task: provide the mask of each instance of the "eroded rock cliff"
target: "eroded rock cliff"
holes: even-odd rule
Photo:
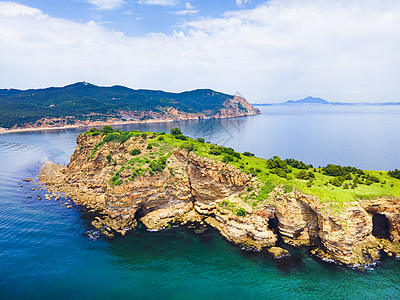
[[[116,233],[124,235],[135,227],[140,220],[149,230],[160,230],[174,223],[204,222],[215,228],[228,240],[243,247],[259,250],[275,246],[280,238],[285,243],[296,247],[305,246],[311,247],[312,253],[327,261],[333,261],[352,266],[369,265],[374,264],[383,252],[400,257],[400,203],[398,199],[390,198],[368,199],[348,203],[339,211],[334,210],[328,203],[322,203],[316,196],[306,195],[295,189],[289,192],[279,185],[262,201],[254,204],[246,200],[252,192],[257,197],[261,184],[257,178],[231,165],[196,154],[190,149],[180,148],[162,143],[163,138],[159,138],[160,144],[153,143],[150,148],[148,140],[158,137],[138,133],[123,143],[116,142],[102,143],[103,135],[92,136],[85,134],[80,134],[77,139],[77,147],[67,167],[49,164],[43,168],[40,178],[50,189],[65,193],[66,196],[96,212],[97,216],[92,223],[110,237]]]

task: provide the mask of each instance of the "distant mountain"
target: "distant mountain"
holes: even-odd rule
[[[317,98],[310,96],[303,99],[297,100],[291,100],[281,103],[275,103],[255,104],[252,105],[256,106],[265,106],[296,105],[310,104],[323,105],[330,105],[341,106],[345,105],[350,106],[364,105],[371,106],[379,106],[396,105],[400,105],[400,102],[387,102],[383,103],[363,102],[354,103],[336,102],[330,102],[326,100],[321,98]]]
[[[173,120],[203,118],[223,118],[259,114],[259,110],[255,108],[243,98],[214,91],[210,89],[201,89],[179,93],[173,93],[155,90],[135,90],[123,86],[101,87],[85,82],[79,82],[63,87],[51,87],[43,89],[18,90],[12,89],[0,89],[0,127],[10,128],[33,127],[47,127],[88,124],[96,122],[106,122],[135,121],[152,119],[159,120]]]
[[[310,96],[303,99],[297,100],[290,100],[285,102],[285,104],[329,104],[330,102],[321,98],[316,98]]]

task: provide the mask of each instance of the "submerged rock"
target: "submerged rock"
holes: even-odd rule
[[[290,252],[285,249],[278,247],[272,247],[266,250],[276,259],[279,259],[283,257],[290,256]]]

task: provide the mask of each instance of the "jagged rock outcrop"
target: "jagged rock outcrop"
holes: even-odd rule
[[[348,203],[339,211],[334,211],[328,203],[321,203],[317,197],[303,194],[296,191],[284,194],[282,189],[277,188],[274,192],[276,207],[276,216],[279,221],[278,228],[284,242],[296,246],[316,246],[312,253],[327,261],[336,261],[350,266],[369,265],[379,260],[381,249],[398,256],[396,244],[374,237],[373,214],[386,212],[390,219],[390,237],[395,242],[399,232],[398,226],[400,209],[400,204],[398,200],[393,199],[389,201],[381,199],[356,201]]]
[[[103,136],[90,136],[82,133],[77,139],[78,145],[67,167],[49,164],[43,168],[40,178],[51,190],[65,193],[70,198],[96,212],[98,216],[93,220],[92,224],[111,237],[115,231],[123,235],[141,222],[150,230],[160,230],[174,223],[204,222],[215,228],[228,240],[243,247],[259,250],[275,246],[279,237],[287,244],[298,247],[303,246],[313,247],[312,253],[327,261],[333,261],[352,266],[370,265],[379,260],[382,250],[392,256],[400,256],[400,203],[398,199],[388,198],[370,199],[351,202],[336,210],[328,203],[322,203],[317,197],[303,194],[295,189],[287,194],[282,187],[277,186],[271,194],[269,199],[256,207],[245,201],[249,191],[257,191],[260,185],[256,178],[231,165],[195,154],[193,151],[171,148],[163,169],[154,173],[140,173],[137,177],[133,176],[134,163],[128,163],[132,158],[130,151],[138,148],[142,153],[142,157],[152,157],[163,149],[148,150],[147,137],[136,136],[123,143],[106,143],[99,147]],[[270,253],[278,257],[289,254],[275,247]],[[138,161],[139,167],[135,170],[148,168],[148,162]],[[122,184],[111,184],[116,173]],[[272,223],[277,220],[276,228]]]
[[[277,238],[268,227],[268,218],[264,218],[241,200],[239,195],[248,185],[252,184],[252,177],[229,165],[190,153],[184,150],[174,150],[168,158],[164,170],[151,176],[147,174],[118,186],[113,186],[109,183],[115,167],[107,161],[107,156],[110,152],[117,163],[127,161],[131,158],[129,151],[136,148],[146,153],[146,143],[141,139],[133,140],[122,145],[118,143],[106,143],[89,161],[87,158],[101,139],[100,137],[90,137],[81,133],[77,140],[78,145],[67,167],[62,167],[49,164],[42,171],[41,180],[47,184],[50,188],[64,193],[77,202],[99,212],[102,217],[97,217],[93,224],[97,227],[110,231],[116,231],[122,234],[136,226],[139,219],[149,230],[157,230],[167,227],[170,223],[206,220],[211,225],[216,228],[229,240],[245,247],[257,249],[275,244]],[[217,204],[228,200],[247,208],[248,213],[243,217],[238,217],[231,210],[225,209]],[[129,170],[123,170],[119,175],[122,181],[129,177]]]

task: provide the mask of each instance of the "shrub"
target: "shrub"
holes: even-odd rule
[[[140,176],[143,172],[144,171],[140,168],[136,168],[138,169],[133,169],[132,171],[132,175],[130,177],[130,181],[131,181]]]
[[[160,141],[164,141],[164,137],[163,136],[159,136],[158,139]]]
[[[278,156],[274,156],[273,158],[268,159],[267,163],[267,167],[270,169],[279,169],[279,171],[275,172],[271,172],[276,174],[278,173],[281,173],[280,169],[287,173],[289,173],[292,171],[288,168],[288,164],[280,158]],[[283,177],[284,176],[281,176],[279,177]],[[285,179],[286,177],[286,176],[284,177]]]
[[[306,180],[308,179],[308,173],[304,170],[299,171],[296,175],[296,178]]]
[[[363,175],[365,174],[363,170],[358,169],[354,167],[348,166],[343,167],[343,166],[331,164],[326,165],[328,166],[322,168],[323,174],[330,176],[336,176],[334,177],[341,176],[346,177],[347,175],[351,173],[359,175]]]
[[[285,161],[288,165],[294,167],[292,168],[302,169],[306,169],[314,167],[311,165],[306,165],[303,161],[299,161],[294,159],[286,159]]]
[[[246,216],[247,214],[247,212],[244,208],[240,207],[236,210],[236,215],[242,217]]]
[[[255,155],[256,154],[254,154],[250,152],[245,151],[244,153],[243,151],[243,155],[249,157],[251,157]]]
[[[149,163],[149,167],[151,170],[150,174],[152,175],[153,171],[154,173],[161,172],[165,169],[166,165],[167,158],[164,156],[162,157],[161,157],[157,160],[152,161]]]
[[[114,131],[112,127],[108,125],[105,125],[101,131],[106,134],[111,133]]]
[[[217,155],[221,155],[221,151],[217,148],[212,148],[209,150],[209,154],[219,156]]]
[[[234,159],[232,156],[228,155],[224,155],[222,159],[222,162],[227,163],[228,163],[235,160]]]
[[[134,156],[139,155],[141,152],[139,149],[135,148],[133,149],[129,152],[132,156]]]
[[[110,180],[111,185],[120,185],[124,182],[123,181],[122,179],[119,179],[119,172],[117,172]]]
[[[129,138],[133,136],[133,134],[129,132],[114,132],[106,135],[103,140],[105,143],[112,142],[120,142],[121,144],[126,142]]]
[[[393,170],[392,172],[392,170],[388,171],[388,175],[394,178],[399,179],[400,179],[400,171],[397,169]]]
[[[187,140],[187,137],[186,136],[182,134],[177,134],[179,135],[174,135],[175,137],[175,139],[186,140]]]
[[[112,158],[111,154],[108,154],[106,158],[109,164],[111,162]]]
[[[170,132],[171,132],[171,134],[175,136],[182,135],[183,135],[181,129],[179,128],[172,128]]]
[[[86,133],[91,136],[96,136],[100,134],[101,133],[100,130],[95,127],[94,127],[90,129],[91,130]]]
[[[148,144],[146,148],[147,149],[149,150],[153,148],[153,145],[152,144]]]
[[[277,175],[282,178],[287,178],[287,174],[285,170],[281,168],[274,168],[276,169],[272,169],[271,172],[272,173]]]
[[[345,180],[343,176],[339,176],[334,178],[328,183],[330,183],[335,186],[340,187],[343,183]]]
[[[241,158],[240,155],[240,153],[236,152],[231,148],[226,147],[216,146],[212,145],[209,151],[209,154],[216,155],[226,154],[232,157],[235,157],[239,159]]]
[[[380,182],[379,178],[375,177],[377,176],[371,175],[367,175],[366,179],[368,179],[366,180],[374,183],[378,183]]]
[[[313,179],[315,178],[315,174],[311,171],[307,171],[303,169],[304,170],[299,171],[296,175],[296,178],[306,180]]]
[[[196,150],[194,144],[192,143],[186,143],[188,142],[184,143],[181,145],[181,149],[184,149],[188,151],[189,152]]]
[[[197,140],[198,142],[203,143],[205,142],[205,139],[203,138],[198,137]]]

